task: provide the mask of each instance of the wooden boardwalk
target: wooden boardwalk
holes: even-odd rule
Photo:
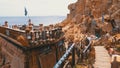
[[[95,61],[94,68],[111,68],[110,59],[110,57],[107,51],[104,47],[105,46],[95,46],[96,57]]]

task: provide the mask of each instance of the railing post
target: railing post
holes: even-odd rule
[[[74,67],[75,63],[75,47],[73,47],[72,52],[72,67]]]
[[[35,31],[34,33],[35,37],[35,41],[37,41],[37,32]]]
[[[39,40],[42,40],[42,32],[39,31],[38,34],[39,36]]]
[[[83,54],[84,55],[82,51],[81,53],[80,62],[83,62],[83,56],[84,58]]]
[[[56,64],[58,61],[58,47],[56,45]]]

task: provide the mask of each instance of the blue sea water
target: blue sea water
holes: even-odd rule
[[[8,21],[8,24],[11,25],[21,25],[28,24],[28,19],[30,18],[31,19],[33,24],[36,25],[42,24],[46,26],[50,24],[54,24],[62,22],[66,17],[64,16],[32,16],[28,18],[29,17],[21,16],[8,16],[6,17],[0,17],[0,25],[4,25],[4,22],[7,21]]]

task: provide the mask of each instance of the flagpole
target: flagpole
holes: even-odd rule
[[[27,0],[25,0],[24,11],[25,11],[25,15],[29,21],[30,18],[29,13],[27,7]]]

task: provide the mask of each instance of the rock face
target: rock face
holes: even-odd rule
[[[68,8],[70,11],[70,12],[67,16],[67,18],[59,25],[63,26],[63,31],[67,32],[66,33],[66,37],[67,39],[71,38],[72,34],[74,37],[74,41],[77,38],[80,38],[78,37],[79,35],[80,34],[87,34],[85,35],[95,34],[95,30],[97,31],[101,30],[100,34],[104,34],[111,31],[112,29],[112,27],[110,23],[109,24],[109,20],[114,19],[116,23],[118,26],[119,28],[120,26],[120,5],[119,7],[120,3],[120,0],[79,0],[75,3],[73,3],[68,6]],[[96,23],[95,26],[91,24],[95,24],[91,22],[93,22],[94,21]]]

